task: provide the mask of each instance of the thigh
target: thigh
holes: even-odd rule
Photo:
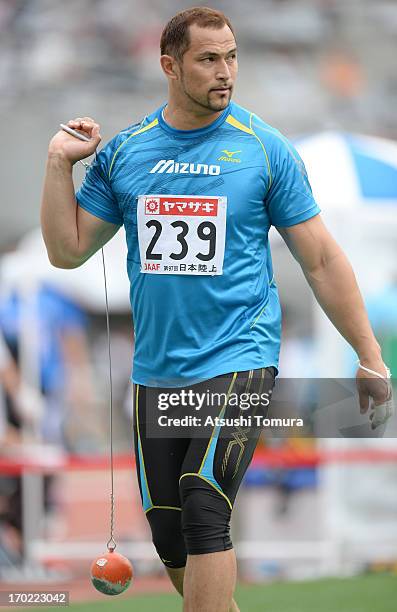
[[[183,462],[181,478],[194,475],[204,480],[223,496],[231,509],[234,502],[243,477],[250,463],[262,429],[254,417],[266,417],[275,380],[276,368],[271,367],[241,372],[237,372],[207,381],[208,391],[217,393],[223,387],[225,401],[218,409],[218,419],[206,437],[199,437],[192,439]]]
[[[150,433],[149,423],[158,416],[158,406],[157,401],[159,389],[145,387],[140,385],[134,385],[134,443],[138,480],[144,511],[148,512],[151,508],[181,508],[179,492],[179,480],[181,469],[189,443],[189,439],[179,438],[153,437]]]

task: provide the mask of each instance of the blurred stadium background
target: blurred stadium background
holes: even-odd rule
[[[0,405],[0,588],[70,589],[72,602],[98,599],[87,577],[90,561],[105,549],[109,523],[108,370],[102,270],[99,254],[78,271],[57,271],[48,266],[38,228],[40,195],[48,142],[61,121],[88,114],[101,122],[103,142],[156,107],[166,98],[166,87],[158,64],[160,29],[175,12],[189,6],[179,1],[93,0],[0,0],[0,102],[2,143],[0,241],[0,380],[3,390]],[[326,222],[351,259],[358,276],[374,327],[394,376],[397,370],[397,85],[395,66],[397,35],[397,4],[395,0],[248,0],[244,2],[196,3],[223,9],[233,21],[238,36],[240,72],[235,98],[292,139],[303,157]],[[238,499],[232,528],[242,582],[256,587],[240,586],[238,602],[247,610],[380,610],[394,610],[397,585],[397,454],[395,421],[384,439],[277,439],[264,434]],[[122,597],[131,598],[130,610],[179,609],[177,599],[166,594],[150,599],[154,592],[172,592],[155,555],[141,508],[132,458],[130,366],[134,333],[129,312],[122,231],[105,250],[108,272],[114,378],[116,474],[116,536],[119,551],[132,559],[137,575],[135,587]],[[350,377],[354,371],[354,354],[317,308],[300,270],[276,234],[272,237],[275,274],[285,312],[280,377]],[[82,179],[84,170],[76,166],[76,183]],[[302,586],[285,583],[304,580]]]

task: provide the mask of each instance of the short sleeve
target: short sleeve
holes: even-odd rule
[[[109,171],[116,147],[114,143],[116,139],[114,139],[109,143],[96,155],[95,159],[88,169],[84,180],[80,188],[76,193],[76,199],[80,207],[97,217],[105,221],[119,225],[123,225],[123,220],[121,212],[114,194],[110,186],[109,177]]]
[[[272,225],[282,227],[288,227],[305,221],[321,212],[313,196],[305,166],[297,151],[290,142],[280,135],[275,137],[269,157],[272,180],[266,199],[270,218]]]

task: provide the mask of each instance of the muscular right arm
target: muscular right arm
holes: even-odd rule
[[[99,133],[99,125],[95,124],[89,117],[82,120],[69,121],[68,125],[73,128],[85,132],[91,139],[89,143],[81,141],[64,132],[58,132],[52,140],[50,144],[43,190],[41,213],[41,223],[43,236],[46,246],[49,259],[54,266],[61,268],[74,268],[80,266],[109,240],[114,236],[120,226],[102,220],[87,212],[76,203],[72,173],[73,163],[94,153],[101,139]]]

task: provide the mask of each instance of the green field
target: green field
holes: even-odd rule
[[[237,588],[236,599],[242,612],[395,612],[397,608],[397,576],[389,575],[369,575],[347,579],[328,579],[306,582],[282,582],[252,586],[242,585]],[[180,596],[168,595],[152,595],[132,597],[128,599],[118,600],[114,597],[103,602],[76,604],[69,606],[75,612],[99,612],[107,610],[117,612],[177,612],[182,610]]]

